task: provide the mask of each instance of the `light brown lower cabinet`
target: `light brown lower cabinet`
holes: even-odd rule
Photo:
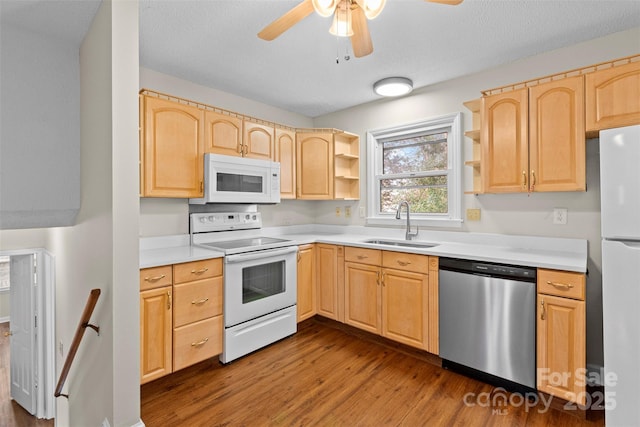
[[[140,288],[141,384],[148,382],[221,353],[223,324],[222,307],[223,280],[222,271],[222,260],[219,258],[144,269],[140,270]]]
[[[317,312],[316,305],[316,293],[315,244],[300,245],[297,257],[297,323],[314,316]]]
[[[335,320],[342,322],[344,321],[344,246],[317,243],[315,248],[316,254],[316,286],[317,298],[316,302],[317,314]]]
[[[142,384],[166,375],[172,372],[172,286],[166,286],[140,292],[140,333],[141,345],[140,352],[141,362],[140,367]]]
[[[584,297],[585,287],[585,278],[583,274],[542,269],[538,269],[537,322],[537,386],[540,391],[583,405],[586,400],[586,386],[585,382],[586,368],[586,313]]]
[[[423,255],[349,247],[345,248],[345,323],[383,336],[398,342],[437,354],[437,335],[434,343],[429,340],[430,321],[437,331],[437,309],[434,314],[430,313],[430,294],[435,293],[437,306],[437,271],[433,272],[436,279],[432,284],[429,279],[430,257],[437,269],[437,258]],[[431,291],[431,286],[435,286],[435,292]]]

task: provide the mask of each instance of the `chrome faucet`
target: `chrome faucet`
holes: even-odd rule
[[[400,202],[397,208],[396,215],[396,219],[401,219],[400,215],[402,207],[404,204],[406,206],[407,216],[406,232],[405,236],[406,240],[411,240],[418,235],[418,231],[419,227],[416,227],[416,229],[415,233],[411,233],[410,216],[410,207],[408,202],[407,201],[404,201]]]

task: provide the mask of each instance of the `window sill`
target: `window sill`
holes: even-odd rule
[[[431,218],[427,219],[423,218],[411,218],[411,226],[453,228],[462,228],[463,219],[441,218],[443,219]],[[366,217],[366,225],[399,226],[406,226],[406,217],[400,220],[394,218],[376,217]]]

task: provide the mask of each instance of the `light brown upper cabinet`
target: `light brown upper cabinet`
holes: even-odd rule
[[[601,70],[586,75],[586,129],[590,137],[596,137],[598,131],[603,129],[626,126],[640,123],[640,62],[635,62]]]
[[[204,134],[205,142],[205,152],[225,155],[238,156],[242,156],[242,119],[231,115],[206,110],[205,115],[205,130]]]
[[[245,119],[244,122],[243,142],[244,146],[243,151],[243,156],[253,158],[267,160],[272,160],[275,158],[274,151],[275,144],[274,143],[275,136],[274,127],[261,124]]]
[[[359,136],[343,131],[321,133],[301,132],[297,133],[297,166],[297,198],[301,199],[320,200],[336,199],[345,200],[358,200],[360,195],[359,162]]]
[[[296,154],[297,158],[297,198],[300,199],[322,200],[333,199],[334,191],[333,168],[334,152],[333,133],[297,133],[297,140]]]
[[[141,170],[141,197],[173,197],[178,198],[203,197],[203,161],[204,146],[203,141],[204,119],[204,111],[193,106],[145,95],[141,96],[142,119]]]
[[[584,76],[576,76],[494,95],[485,96],[482,118],[482,167],[484,191],[490,193],[549,191],[582,191],[586,190],[585,153],[584,91]]]
[[[275,129],[275,161],[280,163],[280,167],[281,199],[296,199],[296,136],[294,131],[278,128]]]

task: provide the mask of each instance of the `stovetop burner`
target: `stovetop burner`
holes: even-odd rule
[[[283,243],[288,245],[292,244],[290,240],[267,237],[257,237],[253,238],[248,238],[236,240],[216,241],[201,243],[202,245],[221,250],[230,250],[244,248],[251,250],[256,250],[267,246],[272,247],[273,244],[278,244]]]
[[[190,220],[191,239],[192,244],[223,252],[227,255],[248,252],[286,247],[296,245],[293,241],[279,238],[259,236],[262,223],[260,213],[191,213]],[[238,239],[232,238],[237,233]]]

